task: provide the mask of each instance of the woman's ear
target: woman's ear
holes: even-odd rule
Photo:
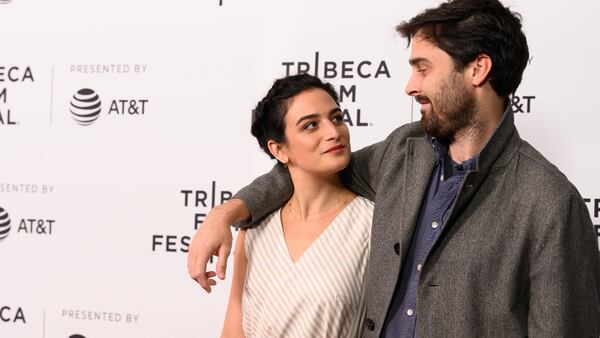
[[[284,143],[278,143],[272,140],[268,140],[267,145],[268,148],[270,153],[280,162],[285,165],[287,165],[289,161],[289,158],[287,152],[287,148],[286,148]]]

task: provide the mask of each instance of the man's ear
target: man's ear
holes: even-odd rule
[[[280,162],[285,165],[287,165],[289,161],[289,158],[287,154],[287,150],[284,143],[278,143],[272,140],[268,140],[267,145],[268,148],[270,153]]]
[[[471,71],[470,78],[471,76],[471,82],[473,86],[478,87],[483,86],[489,78],[491,70],[493,64],[492,60],[488,55],[484,54],[480,54],[470,65]]]

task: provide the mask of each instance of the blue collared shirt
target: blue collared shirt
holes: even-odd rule
[[[417,337],[416,326],[416,320],[418,315],[416,305],[417,287],[423,263],[446,223],[449,212],[468,171],[475,170],[478,156],[476,156],[459,164],[454,163],[448,155],[448,147],[432,137],[431,142],[438,157],[435,167],[431,176],[425,198],[420,211],[419,217],[404,264],[397,283],[391,305],[386,318],[382,335],[387,338],[395,337],[412,338]]]

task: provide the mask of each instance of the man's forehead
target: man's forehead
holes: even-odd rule
[[[411,65],[419,62],[426,61],[433,61],[439,59],[439,58],[450,57],[448,54],[441,49],[428,38],[423,37],[418,35],[415,35],[411,42],[411,53],[409,58],[409,62]]]
[[[411,43],[411,53],[425,51],[430,51],[435,49],[439,49],[439,47],[432,42],[430,38],[427,38],[420,35],[416,35],[412,38]]]

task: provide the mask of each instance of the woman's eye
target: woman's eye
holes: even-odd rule
[[[332,120],[336,123],[343,123],[344,119],[343,121],[343,117],[340,113],[340,115],[336,115],[332,117]]]
[[[317,126],[316,122],[310,122],[306,124],[303,127],[304,130],[308,130],[313,129]]]

